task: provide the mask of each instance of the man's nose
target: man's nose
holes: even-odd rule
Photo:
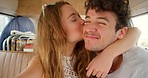
[[[84,28],[85,31],[90,32],[96,32],[97,30],[96,26],[93,24],[88,24],[90,25],[85,25]]]

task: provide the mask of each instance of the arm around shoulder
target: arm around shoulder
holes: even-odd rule
[[[107,52],[107,55],[113,56],[113,58],[114,58],[119,55],[123,53],[134,46],[135,46],[141,34],[141,31],[136,27],[130,27],[128,30],[128,31],[124,37],[125,38],[116,41],[105,49],[104,50],[102,53],[106,54]],[[113,52],[110,52],[111,51]]]

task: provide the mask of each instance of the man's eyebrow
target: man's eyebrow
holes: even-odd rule
[[[110,21],[106,18],[104,17],[97,17],[97,19],[102,19],[108,22]],[[86,16],[85,19],[90,18],[90,16]]]
[[[107,21],[108,22],[110,21],[106,18],[102,17],[97,17],[97,19],[102,19]]]
[[[68,18],[68,20],[71,16],[76,15],[76,13],[73,13],[69,15]]]

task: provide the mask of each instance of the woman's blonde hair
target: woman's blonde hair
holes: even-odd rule
[[[38,23],[37,31],[37,35],[35,45],[35,53],[36,51],[40,59],[43,69],[44,77],[47,78],[64,78],[63,73],[63,69],[61,61],[61,56],[62,52],[65,52],[66,44],[66,39],[64,31],[62,27],[61,20],[61,7],[66,4],[69,5],[69,3],[65,2],[59,2],[53,5],[49,5],[45,7],[44,11],[40,16]]]
[[[74,70],[75,70],[78,76],[78,78],[88,78],[86,75],[86,71],[87,73],[86,68],[95,55],[94,52],[90,52],[85,49],[84,45],[84,41],[80,41],[80,43],[79,41],[75,47],[74,52],[76,57],[76,61],[74,66]],[[91,78],[93,78],[92,76]]]
[[[61,57],[64,53],[62,52],[66,52],[66,44],[67,40],[66,39],[66,35],[62,27],[61,20],[62,13],[61,12],[61,7],[64,5],[71,5],[68,3],[63,1],[59,1],[53,5],[49,5],[45,7],[44,11],[41,14],[38,23],[37,31],[37,35],[35,45],[35,51],[37,54],[39,58],[43,68],[44,78],[64,78],[64,74]],[[81,41],[77,43],[74,49],[73,53],[76,59],[75,66],[74,64],[74,69],[77,73],[79,78],[86,78],[86,72],[85,70],[87,66],[90,61],[90,52],[87,52],[84,48],[84,41]]]

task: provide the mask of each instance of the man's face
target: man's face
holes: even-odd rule
[[[85,43],[85,47],[87,50],[94,51],[100,51],[104,49],[106,47],[112,43],[116,40],[117,40],[118,36],[118,32],[115,32],[116,21],[117,19],[114,13],[110,12],[97,12],[96,14],[95,10],[89,9],[86,15],[86,21],[83,32],[83,35]]]

